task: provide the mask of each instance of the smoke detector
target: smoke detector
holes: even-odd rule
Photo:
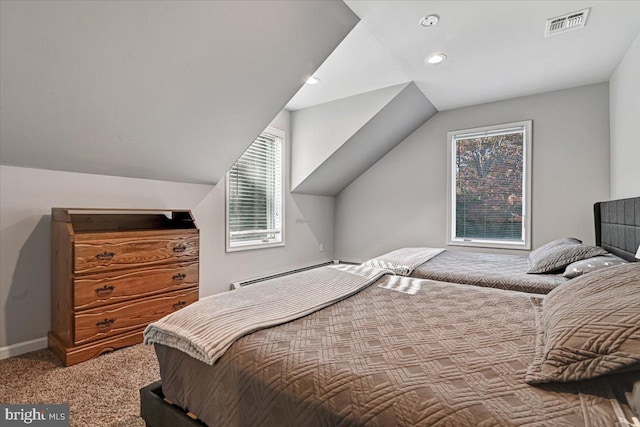
[[[439,16],[434,14],[433,14],[423,17],[419,20],[419,25],[423,27],[431,27],[437,25],[439,21]]]
[[[583,28],[585,26],[590,9],[588,8],[583,10],[567,14],[553,18],[547,19],[545,29],[545,37],[549,37],[563,33]]]

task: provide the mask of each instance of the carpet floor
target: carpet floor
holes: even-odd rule
[[[47,349],[29,353],[16,357],[0,360],[0,403],[68,403],[70,407],[70,426],[112,427],[145,426],[144,422],[139,416],[139,389],[159,379],[159,368],[153,347],[140,344],[112,352],[82,363],[68,367],[63,367],[60,361]]]

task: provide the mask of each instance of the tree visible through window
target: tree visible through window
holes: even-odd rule
[[[529,192],[527,188],[528,170],[527,163],[528,157],[527,153],[530,122],[511,124],[449,133],[452,173],[450,182],[454,185],[450,189],[451,194],[450,243],[454,244],[467,242],[497,246],[528,245],[527,213]]]
[[[278,246],[284,244],[283,232],[282,167],[283,133],[274,129],[266,129],[252,144],[231,168],[227,175],[227,250],[230,251],[269,246]]]

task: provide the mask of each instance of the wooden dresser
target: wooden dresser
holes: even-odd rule
[[[168,210],[120,210],[52,208],[52,244],[51,329],[48,338],[49,347],[67,367],[112,350],[142,342],[142,332],[147,325],[198,300],[199,252],[199,232],[190,211]]]

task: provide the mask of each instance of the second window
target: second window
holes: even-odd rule
[[[530,249],[531,169],[531,121],[519,122],[457,131],[448,133],[449,155],[449,199],[448,244],[519,249]]]
[[[283,168],[284,132],[269,127],[258,137],[232,167],[226,177],[227,193],[227,252],[284,245],[283,214]]]

